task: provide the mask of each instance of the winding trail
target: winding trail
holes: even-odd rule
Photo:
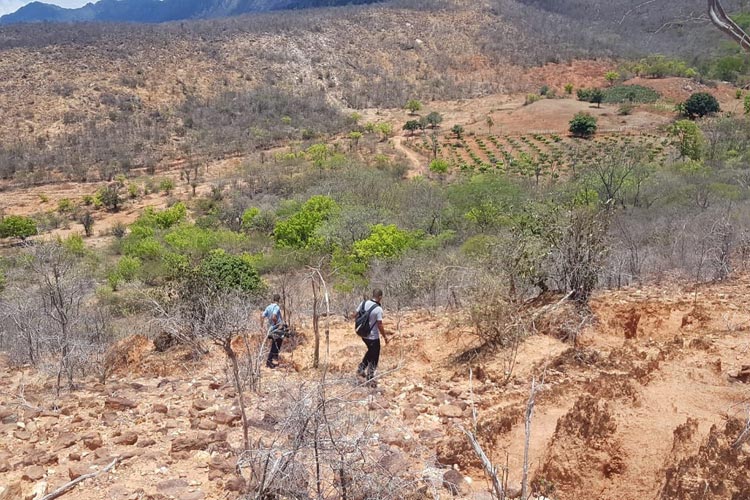
[[[427,160],[423,157],[403,144],[404,137],[399,135],[394,137],[393,140],[394,148],[405,156],[411,165],[411,167],[407,173],[407,178],[411,179],[415,177],[425,175],[426,171],[426,164]]]

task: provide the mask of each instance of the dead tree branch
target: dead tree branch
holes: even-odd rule
[[[41,500],[53,500],[60,497],[74,488],[80,483],[88,479],[91,479],[97,477],[102,474],[107,473],[113,469],[121,460],[121,458],[117,456],[111,463],[101,470],[99,471],[83,475],[66,484],[49,494],[41,498]]]

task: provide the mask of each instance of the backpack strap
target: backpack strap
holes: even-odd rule
[[[376,301],[373,306],[367,311],[368,323],[370,318],[372,312],[378,307],[380,307],[380,306]],[[364,307],[364,302],[363,305]]]

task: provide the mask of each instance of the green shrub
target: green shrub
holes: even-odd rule
[[[575,137],[588,138],[594,135],[597,129],[597,119],[589,113],[581,112],[576,114],[570,122],[569,132]]]
[[[565,94],[566,93],[567,95],[571,95],[574,88],[573,84],[572,83],[568,83],[564,85]]]
[[[324,241],[315,234],[321,224],[334,214],[339,207],[331,197],[319,195],[311,198],[295,213],[285,220],[277,222],[274,231],[274,236],[277,246],[283,248],[295,248],[299,249],[319,247]]]
[[[540,100],[541,96],[537,94],[531,94],[531,93],[526,95],[525,101],[525,105],[529,105],[534,103]]]
[[[167,178],[163,179],[159,182],[159,190],[164,192],[164,194],[169,195],[174,190],[175,186],[174,180]]]
[[[437,174],[443,174],[447,173],[450,165],[447,161],[439,158],[432,160],[429,166],[430,171]]]
[[[389,259],[399,257],[404,252],[415,245],[416,241],[415,237],[407,231],[399,229],[395,224],[387,225],[377,224],[372,227],[370,235],[365,239],[357,241],[353,246],[353,255],[358,262],[368,262],[374,258],[381,259]]]
[[[0,220],[0,238],[17,238],[24,240],[29,237],[38,234],[37,226],[35,221],[29,217],[14,215],[9,215]]]
[[[684,103],[684,111],[685,115],[691,118],[700,117],[715,113],[720,111],[720,106],[718,101],[712,94],[705,92],[699,92],[691,95]]]
[[[187,214],[187,209],[183,202],[179,202],[168,208],[160,211],[153,210],[153,207],[147,207],[142,215],[135,221],[134,226],[145,227],[155,229],[167,229],[175,225],[184,220]]]
[[[58,201],[57,211],[62,214],[68,214],[74,211],[75,207],[72,201],[68,198],[63,198]]]
[[[242,228],[247,231],[251,229],[256,225],[254,224],[260,213],[260,208],[252,207],[245,210],[241,218]]]
[[[198,269],[199,276],[206,285],[227,291],[233,290],[248,293],[256,293],[262,289],[262,282],[256,269],[252,263],[252,256],[237,256],[229,254],[222,250],[214,250],[202,261]]]

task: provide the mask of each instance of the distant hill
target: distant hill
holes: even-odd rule
[[[13,13],[0,17],[0,24],[47,22],[69,22],[92,21],[155,23],[188,19],[200,19],[232,16],[246,13],[288,9],[296,9],[374,3],[380,0],[101,0],[76,9],[67,9],[40,2],[32,2]]]

